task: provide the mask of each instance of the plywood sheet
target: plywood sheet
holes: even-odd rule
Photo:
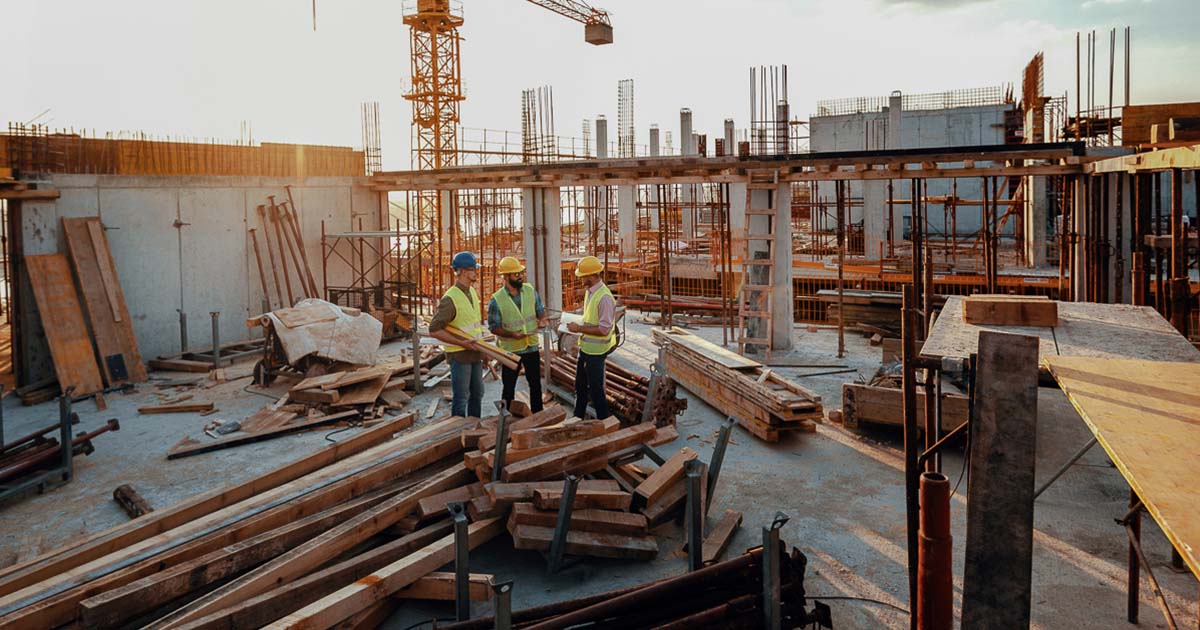
[[[102,391],[103,387],[93,348],[77,295],[73,278],[66,258],[63,254],[27,255],[25,260],[34,295],[40,314],[59,383],[63,389],[74,386],[76,396]]]
[[[1200,461],[1194,449],[1200,442],[1200,364],[1141,360],[1080,357],[1050,357],[1044,362],[1084,421],[1195,575],[1200,577],[1200,519],[1196,519],[1196,508],[1200,503]]]
[[[143,382],[147,380],[147,374],[129,316],[122,288],[100,219],[96,217],[63,218],[62,222],[75,272],[79,279],[80,290],[99,356],[99,367],[106,383],[111,387],[127,382]],[[122,363],[124,374],[120,373]]]
[[[1039,338],[1039,355],[1041,359],[1052,356],[1078,356],[1195,362],[1200,362],[1200,351],[1179,334],[1169,323],[1150,307],[1116,304],[1058,302],[1058,325],[1054,327],[975,325],[964,322],[962,315],[963,297],[950,295],[921,351],[921,356],[938,359],[946,357],[965,358],[977,351],[979,332],[990,331],[1032,336]]]

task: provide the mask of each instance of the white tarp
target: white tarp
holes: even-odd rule
[[[324,359],[359,365],[374,365],[382,334],[382,323],[370,315],[353,310],[353,314],[344,311],[334,304],[315,298],[301,300],[295,307],[265,314],[264,318],[269,319],[284,351],[288,363],[294,365],[311,354]]]

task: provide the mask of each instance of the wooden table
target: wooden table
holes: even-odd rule
[[[1130,485],[1132,504],[1138,501],[1154,519],[1194,575],[1200,578],[1200,483],[1200,459],[1195,451],[1200,441],[1200,364],[1127,359],[1051,356],[1043,360],[1086,424]],[[1130,560],[1130,621],[1136,624],[1140,545],[1139,510],[1127,519],[1131,539]],[[1160,599],[1165,614],[1170,620],[1170,613]],[[1155,583],[1152,573],[1147,570],[1151,585]]]
[[[1116,304],[1058,302],[1059,324],[1054,327],[1034,327],[977,325],[965,323],[962,316],[962,297],[950,295],[921,350],[921,356],[939,360],[947,357],[964,359],[976,352],[979,332],[985,330],[1032,336],[1039,338],[1039,361],[1054,356],[1076,356],[1100,358],[1127,358],[1159,361],[1200,362],[1200,352],[1173,328],[1170,323],[1150,307]]]

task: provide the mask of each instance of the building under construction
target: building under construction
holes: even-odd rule
[[[921,94],[829,95],[808,113],[791,109],[787,66],[757,66],[727,80],[747,95],[749,118],[698,129],[688,102],[662,127],[639,118],[633,78],[615,84],[616,113],[562,124],[551,85],[496,96],[522,103],[511,130],[484,129],[462,119],[461,5],[443,0],[416,0],[403,9],[412,54],[403,106],[411,115],[411,170],[384,170],[379,102],[361,104],[361,147],[207,141],[11,124],[0,135],[1,346],[0,351],[0,625],[13,628],[1037,628],[1196,627],[1200,605],[1200,491],[1200,251],[1196,229],[1200,189],[1200,102],[1142,103],[1129,100],[1130,30],[1110,32],[1107,101],[1099,97],[1095,33],[1077,39],[1075,89],[1049,95],[1040,52],[1018,77],[991,77],[992,85]],[[521,381],[514,401],[501,400],[501,374],[524,362],[493,339],[483,342],[483,417],[452,415],[452,358],[430,323],[455,279],[450,260],[464,250],[477,256],[480,310],[507,286],[499,261],[517,257],[546,314],[535,335],[541,370]],[[574,416],[580,315],[588,286],[574,272],[585,255],[598,257],[618,308],[603,392],[613,414]],[[586,44],[614,44],[610,14],[580,1],[529,0],[583,26]]]

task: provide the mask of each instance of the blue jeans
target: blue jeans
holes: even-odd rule
[[[451,414],[455,416],[481,417],[481,406],[484,388],[483,379],[483,366],[481,361],[467,363],[455,361],[451,358],[450,363],[451,372],[452,402]]]

